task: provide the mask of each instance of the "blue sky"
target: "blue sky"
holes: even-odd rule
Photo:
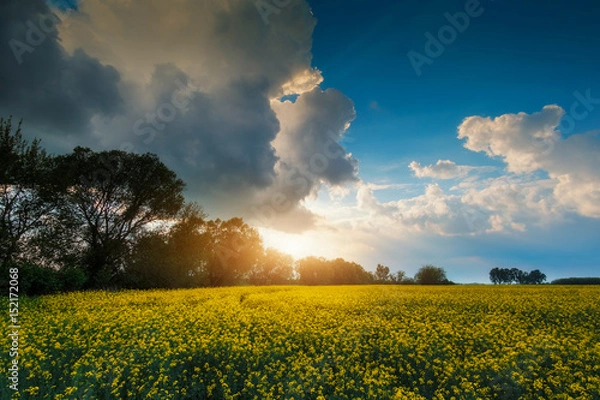
[[[325,80],[321,86],[339,88],[353,100],[359,116],[353,124],[350,134],[362,139],[347,145],[355,152],[361,152],[363,163],[397,159],[394,151],[402,151],[403,156],[410,158],[418,155],[425,161],[436,161],[443,145],[445,155],[481,162],[477,155],[462,150],[455,138],[456,128],[463,118],[470,115],[495,116],[513,112],[534,112],[549,104],[558,104],[566,108],[574,102],[573,91],[589,89],[600,94],[600,51],[600,28],[597,23],[600,6],[592,2],[551,1],[547,2],[495,1],[481,1],[482,15],[471,19],[470,24],[431,66],[424,66],[422,77],[417,77],[406,55],[411,49],[424,54],[425,32],[435,33],[448,22],[443,14],[464,11],[465,1],[411,1],[398,3],[390,2],[342,1],[312,1],[311,5],[318,21],[313,38],[314,64],[322,71]],[[577,124],[576,131],[596,130],[600,124],[600,112],[596,112]],[[440,140],[440,146],[433,148],[428,139]],[[381,110],[371,110],[370,105],[375,100]],[[366,175],[368,166],[363,165],[360,172]],[[382,152],[386,147],[393,151]]]
[[[431,65],[423,65],[421,76],[417,76],[407,56],[412,49],[424,54],[425,31],[436,35],[440,27],[449,24],[443,14],[464,11],[465,1],[410,1],[406,2],[312,1],[311,5],[318,22],[313,37],[314,64],[323,71],[324,81],[320,86],[340,89],[355,102],[357,117],[348,133],[347,147],[360,161],[361,178],[374,182],[418,182],[407,166],[413,159],[431,165],[439,159],[450,159],[459,164],[496,166],[504,169],[503,161],[465,149],[456,134],[457,127],[465,117],[473,115],[490,116],[521,112],[532,113],[549,104],[558,104],[567,110],[577,100],[572,93],[589,89],[600,98],[600,27],[597,23],[600,6],[593,2],[481,1],[483,12],[479,17],[471,18],[468,28],[457,37]],[[582,267],[580,274],[595,274],[600,264],[600,254],[594,248],[599,241],[597,220],[575,219],[571,221],[513,237],[458,238],[450,241],[452,247],[465,249],[454,253],[491,260],[492,264],[536,266],[554,276],[573,273],[573,268]],[[570,131],[563,132],[564,136],[600,128],[600,109],[591,112]],[[401,195],[402,190],[379,195],[383,202]],[[440,264],[444,265],[444,256],[433,256]],[[455,266],[462,280],[469,280],[468,274],[461,274]]]
[[[344,257],[372,270],[379,262],[413,275],[423,263],[446,268],[449,278],[458,282],[486,282],[491,267],[539,268],[551,279],[567,276],[598,276],[600,259],[600,141],[596,132],[600,129],[600,6],[590,1],[432,1],[294,0],[275,4],[270,0],[180,1],[176,6],[160,0],[113,1],[30,0],[7,7],[2,13],[0,77],[6,77],[0,97],[0,114],[25,119],[25,135],[40,137],[53,153],[69,152],[74,146],[156,153],[188,183],[187,198],[201,203],[211,217],[242,216],[260,231],[266,244],[296,256]],[[52,12],[62,19],[42,41],[31,43],[30,22],[39,27]],[[412,61],[417,53],[430,59],[416,69]],[[437,54],[431,54],[431,37],[442,42]],[[460,31],[451,25],[447,15],[463,23]]]

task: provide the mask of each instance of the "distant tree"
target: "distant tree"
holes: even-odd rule
[[[102,286],[122,272],[125,259],[136,237],[150,224],[176,217],[183,204],[183,182],[154,155],[150,154],[139,155],[120,151],[95,152],[86,148],[78,147],[70,154],[56,158],[56,165],[52,173],[52,183],[56,200],[53,206],[59,211],[57,220],[47,228],[44,246],[63,248],[68,240],[74,240],[69,248],[79,251],[80,261],[89,276],[89,286],[96,287]]]
[[[490,281],[495,284],[509,284],[513,283],[524,284],[540,284],[544,282],[546,278],[545,274],[538,270],[535,270],[528,273],[517,268],[501,268],[495,267],[490,272]]]
[[[124,284],[126,287],[140,289],[165,288],[173,288],[178,287],[176,283],[179,280],[172,267],[172,252],[168,243],[168,237],[166,233],[158,231],[148,231],[138,236],[133,246],[133,248],[127,260],[126,273],[124,279]]]
[[[233,218],[229,220],[216,220],[207,222],[205,228],[208,240],[206,248],[207,252],[206,272],[208,286],[230,286],[248,281],[252,270],[256,268],[264,252],[262,241],[258,232],[247,224],[240,218]]]
[[[361,284],[372,283],[376,278],[359,264],[339,258],[332,260],[327,260],[321,257],[311,257],[302,258],[296,262],[296,271],[298,275],[298,283],[305,285],[324,285]]]
[[[47,215],[52,212],[52,207],[44,198],[43,194],[51,164],[51,159],[39,145],[39,139],[30,143],[23,138],[21,130],[21,121],[14,131],[11,118],[7,120],[0,118],[0,264],[4,265],[13,262],[18,257],[27,252],[24,245],[47,221]]]
[[[303,285],[329,285],[332,281],[332,272],[328,267],[327,260],[321,257],[310,256],[296,261],[296,272],[298,275],[298,282]]]
[[[537,269],[530,272],[529,271],[528,278],[528,282],[526,283],[533,284],[542,284],[545,280],[546,282],[546,275],[539,270]]]
[[[324,267],[331,271],[330,282],[332,284],[340,285],[353,284],[361,284],[372,283],[373,279],[371,274],[370,274],[359,264],[347,261],[341,258],[332,260],[325,263]]]
[[[172,275],[171,282],[176,287],[188,287],[209,286],[209,274],[207,270],[211,252],[209,247],[214,240],[211,236],[212,232],[207,227],[206,215],[201,207],[196,203],[187,203],[178,213],[175,224],[170,227],[167,237],[169,260],[168,269]]]
[[[226,286],[245,283],[260,284],[286,284],[293,276],[291,257],[271,249],[265,251],[257,231],[249,226],[239,217],[228,220],[205,220],[206,216],[199,205],[192,203],[184,206],[178,214],[174,222],[165,232],[157,231],[148,231],[141,235],[136,243],[127,269],[129,285],[133,287],[172,287]]]
[[[400,283],[404,285],[413,285],[417,283],[414,278],[409,277],[405,277]]]
[[[446,277],[446,271],[442,268],[436,267],[432,265],[425,265],[419,269],[415,276],[415,280],[418,284],[427,285],[445,284],[450,283]]]
[[[396,274],[395,281],[396,283],[401,284],[404,282],[407,277],[405,271],[399,270]]]
[[[501,274],[501,272],[499,268],[498,267],[494,267],[489,273],[490,281],[494,284],[498,284],[502,283]]]
[[[510,282],[521,284],[525,283],[527,281],[527,277],[525,272],[517,268],[512,267],[514,268],[511,268],[509,273],[510,277]]]
[[[550,284],[559,285],[600,285],[600,277],[572,277],[570,278],[564,278],[553,280]]]
[[[510,284],[512,281],[512,277],[511,270],[507,268],[500,268],[498,274],[499,279],[499,283]]]
[[[391,281],[390,268],[381,264],[378,264],[375,271],[375,279],[377,283],[387,283]]]
[[[289,255],[276,250],[272,248],[267,248],[254,269],[250,273],[250,283],[256,285],[280,285],[290,283],[293,278],[293,258]]]

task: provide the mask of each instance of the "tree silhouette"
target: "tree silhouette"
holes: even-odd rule
[[[389,282],[391,281],[390,268],[381,264],[378,264],[375,271],[375,279],[377,283],[384,283]]]
[[[425,265],[419,269],[419,270],[415,275],[415,281],[419,284],[429,285],[444,284],[449,283],[446,277],[446,271],[442,268],[436,267],[432,265]]]
[[[208,240],[206,250],[207,254],[206,271],[209,286],[222,286],[233,285],[247,281],[251,272],[258,264],[264,252],[260,236],[256,230],[248,225],[240,218],[233,218],[226,221],[219,219],[207,222],[205,228]]]
[[[513,283],[524,284],[542,284],[546,279],[546,275],[537,269],[530,272],[523,271],[517,268],[501,268],[495,267],[489,272],[490,281],[495,284],[509,284]]]
[[[24,252],[23,243],[28,239],[40,228],[45,225],[44,218],[51,212],[52,208],[43,198],[44,184],[46,183],[51,159],[41,147],[37,139],[30,143],[21,136],[21,121],[14,131],[11,119],[5,120],[0,117],[0,264],[5,265],[13,261],[15,257]]]
[[[293,258],[289,255],[276,250],[272,248],[267,248],[255,268],[250,272],[250,283],[256,285],[279,285],[289,283],[293,278]]]
[[[56,166],[53,171],[52,182],[57,199],[54,205],[61,212],[58,221],[50,229],[59,237],[79,238],[79,242],[74,245],[80,250],[82,264],[87,270],[91,286],[103,285],[122,270],[124,258],[130,248],[135,236],[139,234],[151,223],[175,217],[183,204],[182,190],[185,184],[155,156],[150,154],[138,155],[121,151],[95,152],[86,148],[77,147],[70,155],[56,157]],[[45,235],[48,240],[53,235]]]

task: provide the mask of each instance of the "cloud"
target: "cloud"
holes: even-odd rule
[[[387,231],[432,233],[444,236],[457,236],[523,232],[532,227],[541,227],[561,222],[573,216],[600,218],[600,178],[597,173],[600,168],[600,141],[597,134],[591,133],[572,135],[565,139],[557,128],[564,111],[559,106],[549,105],[536,114],[507,114],[494,118],[474,116],[466,118],[458,128],[459,139],[467,139],[463,146],[473,151],[481,151],[492,157],[500,157],[506,164],[506,172],[496,177],[467,177],[470,171],[477,170],[491,171],[489,167],[460,166],[449,160],[439,160],[435,165],[423,166],[414,160],[409,166],[418,178],[427,177],[442,179],[463,179],[448,192],[436,184],[427,185],[422,195],[383,203],[375,197],[376,185],[362,184],[357,193],[357,209],[366,212]]]
[[[268,25],[264,23],[253,1],[242,0],[202,1],[186,0],[178,1],[177,6],[160,0],[135,0],[131,1],[115,0],[87,0],[79,5],[79,13],[75,13],[61,28],[61,38],[68,49],[83,47],[92,55],[115,66],[129,79],[144,82],[149,80],[153,73],[155,65],[168,62],[175,65],[194,80],[203,90],[211,92],[213,88],[229,84],[232,79],[251,81],[265,81],[270,98],[309,90],[322,80],[320,72],[311,66],[312,33],[316,22],[306,1],[295,1],[279,13],[271,16]]]
[[[505,114],[493,119],[489,117],[472,116],[465,119],[458,128],[458,139],[467,139],[463,147],[476,152],[484,152],[491,157],[501,157],[506,164],[508,171],[519,173],[532,172],[542,168],[542,164],[548,152],[548,145],[559,140],[561,134],[556,129],[564,113],[563,109],[556,105],[547,105],[539,112],[531,114],[521,112],[517,114]]]
[[[272,143],[279,161],[275,166],[276,176],[272,186],[258,194],[252,207],[255,219],[260,223],[268,222],[284,229],[295,231],[310,227],[321,218],[311,214],[301,203],[306,197],[315,196],[320,188],[325,185],[333,190],[358,181],[358,161],[349,153],[339,143],[355,116],[354,104],[340,92],[334,89],[323,90],[316,88],[297,97],[296,102],[275,100],[271,103],[281,125],[280,131]]]
[[[472,170],[476,167],[464,166],[458,165],[452,161],[448,160],[438,160],[436,164],[422,167],[420,163],[413,161],[409,164],[409,168],[414,172],[416,177],[421,178],[430,177],[428,178],[443,179],[452,179],[464,177]]]
[[[273,107],[281,124],[281,131],[273,143],[282,164],[298,166],[306,170],[306,175],[331,185],[339,185],[356,180],[356,174],[358,170],[358,161],[338,143],[356,115],[352,101],[336,89],[328,89],[324,91],[319,88],[315,88],[311,91],[300,95],[294,103],[287,101],[273,101]]]
[[[51,11],[43,0],[30,1],[5,1],[0,4],[0,93],[0,114],[11,114],[19,118],[24,118],[28,127],[35,127],[46,133],[58,135],[58,133],[82,136],[89,130],[91,119],[97,116],[110,118],[122,112],[124,105],[119,91],[120,73],[110,65],[104,64],[81,49],[77,48],[68,53],[62,46],[56,30],[60,23],[59,17]]]
[[[555,200],[569,211],[587,217],[600,218],[600,177],[597,172],[600,168],[600,141],[596,133],[577,134],[564,138],[557,128],[564,113],[561,107],[554,105],[547,105],[539,112],[532,114],[521,113],[517,114],[505,114],[494,119],[475,116],[466,118],[458,129],[460,139],[467,139],[464,145],[467,149],[484,152],[490,156],[499,156],[504,160],[508,171],[522,174],[531,173],[539,170],[547,173],[554,183],[553,195]]]
[[[346,184],[356,182],[358,161],[340,145],[340,140],[355,116],[353,103],[340,92],[332,89],[323,91],[318,86],[323,80],[321,72],[312,65],[312,35],[316,22],[306,1],[297,0],[271,15],[267,25],[252,0],[227,0],[212,2],[181,0],[176,6],[160,0],[87,0],[77,3],[74,11],[60,3],[55,10],[63,19],[47,40],[32,53],[30,62],[19,69],[2,65],[1,77],[16,77],[12,91],[0,93],[0,111],[23,115],[26,119],[47,127],[54,135],[42,131],[42,138],[60,151],[69,151],[76,145],[86,145],[95,149],[119,148],[127,151],[156,153],[188,183],[187,194],[190,199],[198,200],[212,213],[253,217],[257,210],[275,210],[276,218],[269,218],[267,222],[282,229],[301,230],[316,226],[322,219],[304,206],[304,202],[324,185],[334,193],[342,193]],[[2,39],[22,34],[23,26],[14,22],[33,18],[49,11],[41,0],[36,0],[33,7],[16,1],[3,6],[3,11]],[[298,97],[294,102],[282,101],[282,96]]]

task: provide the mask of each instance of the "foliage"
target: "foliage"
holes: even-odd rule
[[[442,268],[436,267],[432,265],[425,265],[419,269],[419,270],[415,275],[414,279],[418,284],[427,285],[450,284],[447,278],[445,270]]]
[[[546,279],[546,275],[537,269],[530,272],[529,273],[515,268],[507,269],[509,268],[501,268],[495,267],[489,272],[490,281],[495,284],[508,284],[512,283],[525,284],[542,284]]]
[[[394,277],[390,274],[390,268],[381,264],[378,264],[375,271],[375,282],[378,283],[385,283],[392,282]]]
[[[272,248],[265,249],[265,251],[257,265],[250,273],[249,283],[255,285],[279,285],[291,283],[294,277],[293,263],[294,261],[290,255],[283,253]]]
[[[590,286],[566,287],[548,285],[531,288],[512,286],[385,286],[306,287],[243,287],[165,291],[90,292],[22,299],[24,339],[20,344],[20,399],[320,399],[389,399],[393,398],[436,399],[596,399],[600,390],[600,348],[597,341],[600,317],[599,288]],[[0,351],[0,363],[8,366],[10,341],[3,341]],[[0,374],[0,387],[7,388],[7,374]]]
[[[64,268],[59,270],[30,263],[24,262],[19,264],[13,263],[6,263],[1,268],[0,286],[3,292],[8,292],[8,272],[10,268],[18,268],[19,272],[18,288],[20,293],[30,296],[37,296],[51,294],[61,292],[65,292],[81,290],[86,282],[87,278],[82,270],[74,268]]]
[[[572,277],[570,278],[565,278],[554,280],[550,283],[558,285],[600,285],[600,277]]]
[[[57,199],[52,206],[61,211],[57,222],[49,226],[46,244],[52,245],[51,237],[62,238],[67,237],[78,238],[78,248],[81,254],[81,263],[85,268],[93,287],[97,287],[106,283],[104,277],[115,277],[123,267],[124,259],[128,253],[135,237],[143,231],[145,227],[154,222],[174,217],[183,205],[183,182],[154,155],[148,154],[140,155],[118,151],[96,152],[86,148],[77,147],[71,154],[56,157],[52,177],[53,189]],[[64,246],[61,242],[54,248]],[[65,230],[65,225],[72,229]]]
[[[364,270],[362,266],[356,263],[347,261],[341,258],[333,260],[327,260],[321,257],[316,257],[310,256],[297,261],[296,264],[296,271],[298,275],[298,283],[305,285],[331,285],[354,284],[364,284],[373,282],[373,275]]]
[[[24,258],[26,250],[25,244],[36,231],[43,226],[45,217],[51,213],[52,207],[43,199],[44,187],[50,165],[50,158],[40,146],[38,139],[30,143],[23,138],[21,131],[21,122],[14,131],[11,119],[5,120],[0,117],[0,264],[4,264]]]
[[[218,219],[208,222],[205,227],[208,237],[206,270],[208,286],[228,286],[245,282],[253,269],[258,265],[264,252],[260,235],[256,230],[248,225],[240,218],[233,218],[226,221]]]

